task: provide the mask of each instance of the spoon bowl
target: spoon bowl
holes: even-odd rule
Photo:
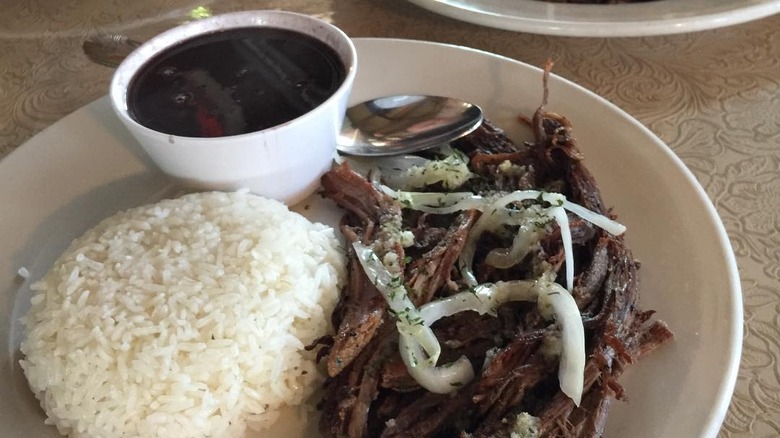
[[[453,98],[438,96],[400,95],[383,97],[367,101],[348,108],[342,129],[338,139],[337,150],[342,153],[350,155],[375,156],[398,155],[420,151],[450,142],[471,132],[481,124],[483,119],[482,110],[476,105]]]
[[[483,112],[478,106],[458,99],[439,96],[411,95],[398,95],[377,98],[360,103],[347,109],[345,120],[337,140],[337,150],[342,154],[362,156],[381,156],[407,154],[442,145],[468,134],[478,127],[483,121]],[[143,43],[120,34],[98,34],[85,39],[82,47],[85,54],[92,62],[115,69],[121,61]]]

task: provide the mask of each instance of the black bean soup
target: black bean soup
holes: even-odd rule
[[[264,27],[254,27],[229,30],[201,36],[167,49],[144,66],[130,84],[128,92],[128,106],[131,117],[146,127],[169,134],[191,137],[214,137],[235,135],[257,131],[278,125],[298,117],[322,103],[334,93],[345,79],[346,71],[336,52],[324,43],[310,36],[289,30]]]

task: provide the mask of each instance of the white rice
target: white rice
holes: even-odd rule
[[[75,240],[41,281],[33,285],[32,306],[25,320],[28,335],[21,348],[26,357],[21,363],[31,387],[48,415],[47,422],[71,437],[242,437],[247,426],[258,431],[273,424],[281,406],[301,404],[323,379],[305,345],[329,330],[329,318],[344,278],[344,259],[333,229],[307,220],[279,203],[243,192],[192,194],[115,214]]]

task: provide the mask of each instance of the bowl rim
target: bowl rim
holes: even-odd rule
[[[337,104],[340,97],[351,89],[356,73],[358,64],[357,51],[352,40],[344,31],[332,24],[313,16],[294,12],[274,10],[254,10],[228,13],[188,22],[165,31],[153,37],[139,46],[121,62],[112,76],[108,94],[112,109],[128,128],[139,131],[144,136],[168,140],[175,138],[191,144],[196,143],[211,143],[218,144],[233,140],[242,140],[252,136],[264,135],[295,123],[301,123],[310,118],[317,116],[331,106]],[[296,31],[315,38],[333,48],[344,65],[346,74],[341,84],[327,99],[316,107],[297,117],[280,124],[261,130],[226,136],[212,137],[195,137],[176,135],[152,129],[140,123],[129,115],[127,100],[127,95],[130,84],[142,67],[157,55],[170,48],[201,35],[216,33],[222,31],[253,27],[269,27]],[[280,24],[287,19],[295,20],[298,25],[294,28]],[[340,47],[323,37],[318,31],[340,43]]]

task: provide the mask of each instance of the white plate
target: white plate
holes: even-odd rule
[[[628,242],[641,262],[642,305],[667,321],[677,335],[675,341],[628,370],[623,379],[631,403],[615,403],[609,419],[608,437],[681,437],[716,436],[735,384],[741,347],[742,321],[741,295],[735,262],[726,234],[708,198],[681,161],[653,134],[621,110],[591,92],[555,76],[550,80],[550,110],[566,115],[608,202],[628,227]],[[18,348],[23,332],[17,320],[29,306],[28,283],[41,277],[70,240],[115,211],[146,202],[171,189],[165,178],[153,167],[111,111],[106,99],[101,99],[60,120],[0,162],[0,291],[2,359],[0,373],[0,427],[6,437],[55,437],[55,431],[43,425],[43,417],[18,367]],[[412,93],[449,95],[482,105],[488,116],[503,127],[517,127],[516,114],[532,115],[542,96],[541,70],[506,58],[466,48],[414,41],[357,39],[360,66],[351,100],[355,102],[387,94]],[[24,282],[15,274],[22,265],[30,268],[31,278]],[[516,139],[524,134],[521,129],[508,129]]]
[[[550,3],[537,0],[408,0],[413,3],[437,13],[463,21],[501,29],[550,35],[592,37],[642,36],[683,33],[734,25],[768,16],[780,12],[780,0],[657,0],[641,3],[612,5],[562,4]]]

